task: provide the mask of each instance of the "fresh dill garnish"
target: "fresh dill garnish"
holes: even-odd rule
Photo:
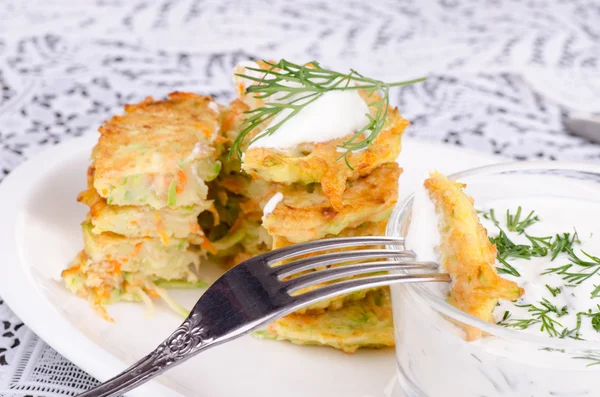
[[[587,351],[583,356],[573,357],[576,359],[581,359],[590,361],[591,362],[587,364],[588,367],[598,365],[600,365],[600,353],[599,353],[595,351]]]
[[[548,251],[547,244],[547,240],[551,237],[538,238],[542,241],[535,241],[536,237],[532,237],[525,234],[532,244],[531,245],[519,244],[515,244],[501,227],[493,208],[486,211],[479,211],[485,219],[492,221],[499,231],[498,235],[494,237],[489,237],[490,242],[496,245],[497,251],[497,260],[504,266],[497,266],[498,273],[508,274],[518,277],[521,275],[515,268],[509,264],[507,260],[517,258],[528,259],[547,255]],[[506,224],[509,231],[516,232],[522,235],[528,227],[539,221],[539,217],[532,210],[526,217],[522,218],[522,208],[520,205],[513,215],[508,209],[506,212]]]
[[[533,325],[540,324],[540,329],[542,332],[546,332],[552,337],[560,336],[564,327],[557,319],[569,313],[566,306],[559,308],[546,299],[544,297],[538,306],[531,304],[516,304],[515,306],[523,308],[527,308],[532,317],[528,319],[511,319],[510,316],[502,320],[497,324],[507,327],[516,328],[522,330],[528,328]]]
[[[489,211],[479,211],[477,212],[481,213],[484,218],[490,220],[494,223],[495,226],[499,227],[499,222],[496,218],[494,209],[490,209]]]
[[[557,256],[561,253],[567,252],[568,253],[572,252],[572,248],[575,243],[580,243],[577,232],[575,231],[572,236],[571,233],[556,234],[553,242],[549,246],[550,250],[552,253],[552,260],[556,259]]]
[[[509,319],[511,315],[510,311],[505,311],[503,317],[498,323],[498,324]]]
[[[591,298],[599,298],[600,296],[600,285],[594,285],[595,289],[591,292]]]
[[[584,282],[600,272],[600,258],[590,254],[582,250],[581,252],[586,258],[582,258],[573,251],[573,244],[579,241],[576,233],[572,236],[568,233],[564,233],[562,236],[557,234],[555,239],[555,243],[551,249],[553,253],[552,259],[554,260],[559,253],[564,252],[566,253],[571,263],[561,266],[547,269],[540,274],[544,275],[554,273],[562,276],[563,280],[571,284],[578,285]],[[597,287],[592,293],[592,297],[600,292]]]
[[[525,233],[525,236],[530,242],[533,250],[539,254],[536,256],[547,256],[549,248],[551,246],[552,236],[538,237],[531,236]]]
[[[600,313],[597,313],[593,315],[592,314],[591,319],[592,327],[593,327],[595,331],[600,332]]]
[[[559,287],[554,288],[546,284],[546,287],[552,295],[554,297],[556,297],[561,292],[561,288]]]
[[[247,93],[255,94],[255,98],[265,100],[264,105],[246,112],[247,116],[240,127],[241,131],[232,144],[230,155],[234,152],[241,158],[242,153],[241,144],[247,135],[257,127],[281,114],[285,116],[278,122],[269,126],[252,139],[251,143],[261,138],[275,133],[283,124],[296,115],[309,104],[317,100],[325,93],[331,91],[341,91],[360,90],[366,92],[369,99],[378,93],[382,96],[367,103],[368,107],[374,109],[374,115],[367,113],[368,123],[339,146],[346,151],[337,160],[344,158],[348,167],[352,168],[348,160],[349,154],[367,147],[373,143],[385,124],[389,107],[389,91],[391,87],[402,86],[424,81],[425,77],[408,81],[388,83],[367,77],[351,69],[349,73],[344,74],[323,68],[318,62],[314,61],[301,65],[282,59],[278,62],[261,61],[268,65],[266,69],[246,67],[248,71],[261,73],[262,77],[256,77],[249,74],[237,74],[235,75],[258,83],[245,88]]]
[[[520,277],[521,276],[519,272],[511,265],[504,259],[498,256],[497,255],[497,260],[505,266],[503,267],[496,266],[497,271],[501,274],[509,274],[516,277]]]
[[[532,257],[543,256],[547,254],[548,250],[543,247],[537,246],[532,246],[521,244],[515,244],[499,226],[499,232],[498,236],[492,237],[489,238],[490,242],[496,245],[497,251],[497,259],[504,267],[497,267],[498,272],[506,274],[510,274],[519,278],[520,273],[512,266],[507,262],[507,259],[515,258],[528,259]]]
[[[522,206],[519,206],[515,214],[513,216],[508,209],[506,215],[506,221],[507,227],[509,231],[516,232],[522,234],[526,228],[539,221],[539,216],[535,215],[533,210],[521,221]]]
[[[508,263],[508,259],[530,259],[534,257],[544,257],[550,255],[553,262],[561,253],[566,253],[572,263],[544,270],[541,275],[553,273],[561,275],[565,281],[571,284],[580,284],[600,272],[600,258],[588,254],[582,251],[586,258],[582,259],[574,252],[574,245],[580,243],[577,231],[561,233],[551,236],[533,236],[525,232],[528,227],[540,220],[533,210],[523,217],[523,208],[519,206],[514,214],[508,209],[506,215],[506,224],[509,231],[524,235],[531,244],[515,244],[501,227],[493,209],[480,212],[484,218],[492,221],[499,230],[498,236],[489,237],[490,242],[496,245],[497,251],[497,260],[503,266],[497,266],[498,273],[508,274],[518,277],[521,275],[517,269]],[[579,271],[575,271],[574,265],[584,267]]]
[[[586,312],[581,312],[577,313],[577,324],[576,328],[578,333],[581,326],[582,321],[582,317],[585,316],[589,318],[593,329],[597,332],[600,332],[600,305],[597,305],[596,308],[597,309],[595,312],[590,309]]]

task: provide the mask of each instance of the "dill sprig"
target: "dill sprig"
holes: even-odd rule
[[[568,232],[561,235],[556,235],[552,250],[553,254],[552,260],[554,260],[559,253],[564,252],[568,255],[570,263],[565,265],[546,269],[541,275],[554,273],[562,276],[563,280],[574,285],[578,285],[584,282],[600,272],[600,257],[592,255],[582,250],[583,258],[576,254],[573,248],[574,243],[579,241],[576,232],[571,238]],[[592,293],[592,297],[596,297],[599,292],[597,287]]]
[[[520,205],[513,216],[508,209],[506,215],[506,221],[507,227],[509,231],[516,232],[522,234],[526,228],[530,226],[539,221],[539,216],[535,215],[533,210],[521,221],[522,208]]]
[[[478,212],[486,219],[492,221],[499,231],[498,235],[494,237],[489,237],[490,242],[497,246],[497,260],[503,266],[497,266],[498,273],[509,274],[519,278],[520,274],[517,269],[508,263],[508,259],[530,259],[534,257],[544,257],[550,254],[552,262],[562,253],[566,253],[572,263],[561,266],[547,269],[542,274],[556,273],[562,275],[564,280],[572,284],[579,284],[600,272],[600,258],[588,254],[582,251],[586,258],[582,259],[574,252],[574,245],[580,243],[577,231],[570,233],[560,233],[553,236],[533,236],[526,233],[526,229],[540,220],[534,211],[530,211],[527,216],[523,217],[523,211],[520,205],[513,214],[510,210],[506,210],[506,226],[509,231],[524,235],[531,244],[515,244],[500,225],[493,209]],[[574,271],[576,265],[585,268],[579,271]]]
[[[585,353],[585,354],[581,356],[573,357],[576,359],[580,359],[590,361],[587,365],[587,367],[598,365],[600,365],[600,354],[596,351],[591,350],[586,352]]]
[[[546,332],[552,337],[556,337],[560,335],[564,327],[557,319],[568,314],[568,311],[566,306],[559,308],[546,299],[544,298],[537,306],[532,304],[516,304],[517,307],[527,308],[532,317],[528,319],[512,319],[510,315],[505,313],[502,320],[498,322],[498,325],[523,330],[533,325],[540,324],[540,329],[542,332]]]
[[[561,288],[559,287],[552,287],[547,284],[545,285],[548,290],[552,295],[554,297],[561,293]]]
[[[252,94],[258,99],[271,100],[260,107],[246,112],[247,116],[240,128],[241,132],[233,142],[229,156],[234,152],[241,158],[242,153],[241,144],[247,135],[254,129],[281,114],[286,115],[280,121],[269,126],[253,139],[250,143],[276,132],[283,124],[296,115],[304,108],[318,99],[326,92],[337,91],[364,90],[370,99],[377,92],[381,97],[367,103],[368,107],[375,109],[374,115],[367,113],[368,123],[339,146],[346,151],[338,159],[343,158],[351,169],[348,158],[349,153],[365,148],[373,143],[383,127],[388,114],[390,88],[407,85],[423,81],[425,77],[408,81],[388,83],[367,77],[352,69],[347,73],[341,73],[323,68],[318,62],[314,61],[301,65],[282,59],[278,62],[262,61],[267,65],[266,69],[247,67],[248,71],[262,73],[261,78],[246,74],[235,74],[238,76],[258,83],[245,88],[247,93]]]
[[[499,226],[499,232],[498,236],[492,237],[489,238],[490,242],[496,245],[497,249],[497,259],[504,267],[497,267],[498,273],[510,274],[519,278],[520,274],[515,268],[509,264],[507,260],[513,258],[531,259],[531,257],[539,257],[547,255],[548,249],[541,246],[532,246],[521,244],[515,244]]]
[[[525,319],[513,319],[512,315],[509,311],[505,311],[503,317],[496,324],[509,328],[513,328],[523,330],[535,325],[540,324],[540,330],[547,333],[552,337],[557,337],[562,339],[567,338],[582,340],[580,333],[584,317],[590,319],[591,325],[596,332],[600,332],[600,305],[597,305],[597,310],[588,309],[588,311],[576,313],[576,324],[572,329],[562,325],[557,319],[569,314],[566,305],[560,308],[544,298],[538,305],[528,304],[514,305],[518,307],[527,308],[532,317]]]

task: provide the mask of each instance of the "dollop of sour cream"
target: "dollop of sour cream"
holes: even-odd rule
[[[440,235],[438,227],[439,221],[439,216],[436,211],[434,203],[430,198],[429,194],[422,182],[419,187],[415,192],[412,207],[412,212],[410,225],[405,240],[405,246],[409,249],[415,252],[417,260],[422,261],[438,262],[438,257],[437,249],[440,244]]]
[[[305,142],[324,142],[345,137],[361,129],[370,122],[367,116],[369,112],[368,106],[356,91],[327,91],[319,98],[305,107],[297,114],[281,125],[273,134],[262,137],[251,144],[249,148],[257,147],[270,148],[289,148]],[[290,115],[292,109],[285,109],[276,116],[267,128],[276,125]]]
[[[307,105],[297,114],[281,125],[275,133],[260,138],[253,142],[248,148],[267,148],[284,149],[294,147],[302,143],[311,142],[316,143],[325,142],[349,136],[369,123],[367,115],[369,111],[368,105],[360,96],[357,90],[351,91],[328,91],[313,102]],[[247,69],[251,68],[261,68],[257,63],[250,61],[245,61],[239,63],[234,69],[233,81],[238,96],[253,107],[262,106],[264,101],[247,97],[245,90],[256,81],[236,75],[241,74],[255,78],[270,78],[263,73]],[[283,109],[265,128],[269,128],[282,122],[292,113],[293,109]],[[275,95],[268,97],[268,102],[288,102],[293,98],[286,98],[287,93],[283,93],[279,96]],[[285,85],[295,87],[301,85],[291,82],[280,82]],[[298,104],[303,102],[298,100]]]
[[[280,192],[278,192],[270,198],[263,210],[263,214],[262,219],[264,223],[265,218],[272,213],[275,209],[278,203],[282,201],[284,195]]]

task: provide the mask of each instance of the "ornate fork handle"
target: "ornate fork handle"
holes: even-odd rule
[[[207,336],[204,328],[201,324],[201,319],[199,313],[193,313],[164,341],[151,353],[134,364],[124,372],[97,387],[79,395],[79,397],[108,397],[125,393],[140,384],[159,375],[164,372],[175,363],[179,364],[204,349],[210,346],[214,339]]]

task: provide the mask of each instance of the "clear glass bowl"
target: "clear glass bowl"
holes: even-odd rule
[[[392,285],[393,310],[396,333],[397,364],[401,386],[407,397],[535,397],[600,396],[600,342],[550,338],[522,332],[479,320],[449,305],[444,299],[437,284]],[[580,200],[591,200],[600,204],[600,166],[557,162],[519,162],[478,168],[455,174],[452,178],[467,184],[466,192],[474,198],[476,204],[497,199],[521,198],[525,196],[557,196]],[[397,207],[388,224],[387,235],[404,237],[411,220],[412,195]],[[465,341],[463,332],[456,323],[466,324],[483,330],[485,337],[472,342]]]

